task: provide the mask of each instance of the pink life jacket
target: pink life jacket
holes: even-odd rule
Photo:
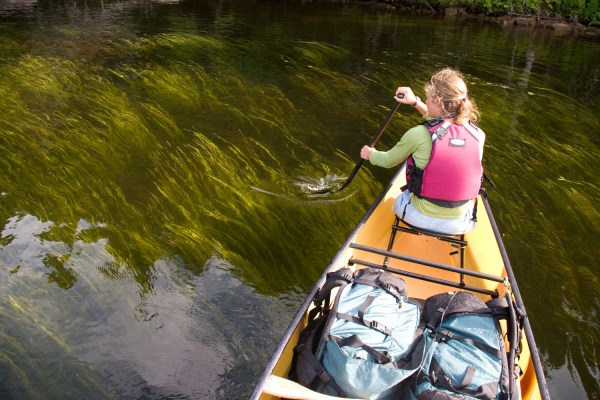
[[[483,174],[480,152],[480,140],[483,140],[483,132],[472,122],[463,125],[433,120],[425,123],[432,137],[432,151],[430,159],[423,170],[419,169],[414,163],[412,156],[407,159],[407,188],[419,197],[441,206],[451,208],[460,206],[477,197],[481,187]]]

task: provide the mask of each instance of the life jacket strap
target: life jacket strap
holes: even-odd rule
[[[447,121],[446,121],[438,127],[431,135],[432,141],[433,142],[437,139],[441,139],[448,134],[448,127],[450,127],[451,123]]]

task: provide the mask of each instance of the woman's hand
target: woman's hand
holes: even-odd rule
[[[398,87],[396,90],[395,95],[394,97],[396,101],[402,104],[414,105],[417,100],[417,98],[410,87]],[[399,95],[401,95],[404,97],[399,97]]]
[[[410,87],[398,87],[396,90],[396,94],[394,97],[396,101],[402,104],[406,104],[415,107],[416,110],[424,116],[429,112],[428,107],[426,103],[422,101],[419,97],[415,95]]]
[[[370,160],[371,154],[373,152],[374,148],[367,145],[366,145],[361,149],[360,154],[361,158],[365,160]]]

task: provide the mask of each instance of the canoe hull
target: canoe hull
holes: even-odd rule
[[[390,248],[390,239],[395,218],[392,207],[404,184],[404,172],[402,168],[373,204],[326,269],[292,321],[281,342],[275,351],[256,387],[250,399],[269,399],[274,398],[262,391],[270,375],[287,377],[292,363],[293,351],[301,331],[307,324],[307,313],[312,305],[311,301],[324,282],[327,273],[343,267],[362,268],[372,265],[381,267],[385,263],[390,271],[397,271],[407,283],[409,297],[425,299],[437,293],[454,290],[451,284],[464,288],[476,288],[483,292],[493,292],[502,297],[508,289],[520,307],[524,310],[512,271],[486,198],[478,198],[478,220],[476,228],[463,237],[468,243],[462,256],[454,244],[435,237],[398,231]],[[531,400],[549,398],[537,349],[528,345],[534,337],[526,330],[519,362],[522,373],[520,384],[522,398]],[[461,265],[476,275],[497,277],[495,280],[461,274]],[[489,299],[489,295],[479,294],[483,300]],[[438,264],[448,269],[438,269]],[[530,326],[525,316],[526,327]],[[423,280],[425,276],[432,280]]]

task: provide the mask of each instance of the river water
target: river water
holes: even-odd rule
[[[482,115],[480,125],[487,133],[485,169],[496,185],[490,199],[524,298],[554,399],[600,399],[600,213],[597,205],[600,198],[600,41],[473,20],[392,13],[371,7],[286,1],[58,1],[0,0],[0,399],[245,399],[297,307],[394,171],[364,165],[348,188],[333,194],[313,194],[310,187],[342,182],[357,161],[359,148],[370,140],[392,105],[395,87],[409,84],[424,98],[423,83],[439,68],[449,66],[463,70]],[[421,120],[411,107],[401,107],[377,147],[391,147],[406,129]]]

